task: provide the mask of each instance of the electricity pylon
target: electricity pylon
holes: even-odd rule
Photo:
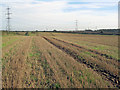
[[[10,23],[10,18],[11,20],[10,15],[11,14],[13,13],[10,13],[10,8],[8,6],[7,10],[7,14],[6,12],[7,18],[6,17],[7,21],[7,25],[6,28],[8,32],[9,32],[11,28]]]

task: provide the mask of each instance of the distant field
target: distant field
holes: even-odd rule
[[[112,35],[96,35],[74,34],[59,33],[47,32],[41,32],[33,33],[29,32],[27,36],[25,33],[19,33],[21,34],[16,33],[9,35],[5,34],[5,31],[2,37],[2,72],[2,84],[3,88],[12,88],[10,87],[17,88],[108,88],[119,87],[120,79],[119,81],[118,68],[118,62],[120,58],[118,58],[118,36]]]

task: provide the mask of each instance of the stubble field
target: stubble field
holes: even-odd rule
[[[118,40],[118,36],[112,35],[95,35],[73,34],[57,33],[47,32],[39,32],[32,34],[30,32],[29,36],[17,35],[8,36],[4,35],[2,37],[2,84],[3,88],[57,88],[108,88],[119,87],[120,79],[119,81],[118,66],[119,60],[120,60],[118,56],[118,47],[119,49]]]

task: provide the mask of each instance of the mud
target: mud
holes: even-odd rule
[[[119,77],[119,76],[111,74],[111,73],[103,68],[103,70],[99,65],[95,65],[94,63],[89,62],[85,59],[83,57],[79,58],[77,57],[79,57],[77,53],[68,49],[63,46],[61,46],[55,43],[56,42],[51,42],[53,41],[45,37],[43,37],[43,38],[56,47],[67,53],[67,54],[71,56],[78,61],[85,64],[85,66],[86,64],[88,68],[94,69],[94,71],[98,72],[98,74],[102,75],[103,78],[108,80],[112,82],[113,85],[120,88],[119,82],[120,84]],[[100,53],[92,50],[88,50],[87,48],[87,51],[94,52],[102,56],[106,56],[104,57],[108,58],[107,55],[103,54]],[[70,44],[76,47],[82,48],[82,47],[72,44]],[[56,39],[59,41],[61,41],[61,40]],[[62,42],[67,43],[63,41],[62,41]],[[111,59],[110,57],[109,59]]]

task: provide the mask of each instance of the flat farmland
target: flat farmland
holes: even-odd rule
[[[28,36],[18,35],[13,34],[15,35],[2,36],[2,87],[5,88],[120,88],[119,84],[120,82],[118,72],[118,61],[119,63],[118,50],[119,47],[118,42],[118,36],[112,35],[97,35],[75,34],[60,33],[46,32],[40,32],[34,33],[31,35],[30,31]]]

